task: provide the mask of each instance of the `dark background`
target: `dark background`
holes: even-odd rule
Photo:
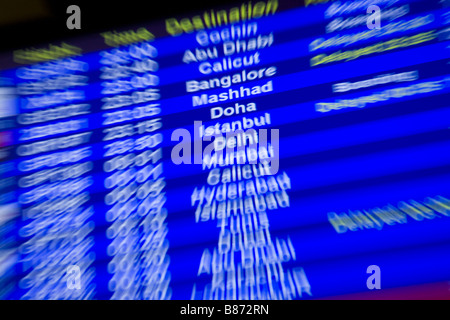
[[[216,0],[212,1],[200,0],[177,1],[171,0],[122,0],[116,1],[94,0],[0,0],[0,51],[7,51],[37,45],[92,33],[106,31],[172,17],[183,17],[200,10],[221,7],[226,7],[241,3],[246,1],[228,0]],[[78,5],[81,10],[81,30],[69,30],[66,26],[66,20],[71,15],[66,13],[67,7],[73,4]]]

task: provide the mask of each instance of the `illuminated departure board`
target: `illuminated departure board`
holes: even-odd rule
[[[208,8],[198,13],[100,33],[11,51],[0,58],[0,299],[226,300],[288,300],[368,297],[375,292],[382,297],[413,297],[426,291],[432,296],[449,298],[450,262],[450,2],[437,0],[308,1],[287,5],[275,0],[235,4],[225,8]],[[372,4],[378,11],[367,12]]]

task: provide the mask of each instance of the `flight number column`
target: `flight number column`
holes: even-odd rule
[[[21,299],[91,299],[95,294],[95,286],[92,282],[96,272],[92,265],[96,257],[93,251],[94,241],[91,235],[95,227],[92,217],[94,213],[90,204],[93,166],[91,142],[92,134],[89,130],[91,105],[85,102],[89,64],[74,57],[62,60],[18,68],[16,74],[18,79],[17,90],[20,98],[19,113],[17,120],[19,129],[15,133],[18,177],[18,202],[21,208],[22,218],[18,231],[22,243],[19,248],[22,274],[19,284]]]

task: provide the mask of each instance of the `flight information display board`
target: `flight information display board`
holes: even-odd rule
[[[427,291],[431,296],[448,297],[450,274],[450,71],[450,17],[448,0],[308,1],[302,6],[281,10],[281,1],[247,2],[224,9],[209,9],[192,16],[166,19],[158,25],[140,26],[18,50],[3,57],[0,75],[0,183],[0,299],[240,299],[315,299],[341,297],[363,297],[377,290],[387,298]],[[369,4],[379,7],[379,27],[370,24]]]

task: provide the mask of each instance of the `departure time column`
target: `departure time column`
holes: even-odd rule
[[[105,218],[109,226],[105,233],[108,240],[107,255],[111,258],[106,269],[111,275],[107,288],[112,294],[111,299],[168,299],[172,295],[169,287],[170,277],[168,270],[169,258],[166,254],[169,244],[166,235],[168,230],[164,222],[168,211],[163,207],[166,200],[163,190],[166,185],[163,174],[162,151],[163,134],[160,132],[163,125],[160,115],[162,106],[157,102],[160,98],[158,70],[159,66],[155,59],[158,55],[158,49],[146,42],[142,42],[100,53],[102,96],[102,115],[104,164],[103,168],[105,175],[104,184],[105,192],[104,203],[107,208]]]

